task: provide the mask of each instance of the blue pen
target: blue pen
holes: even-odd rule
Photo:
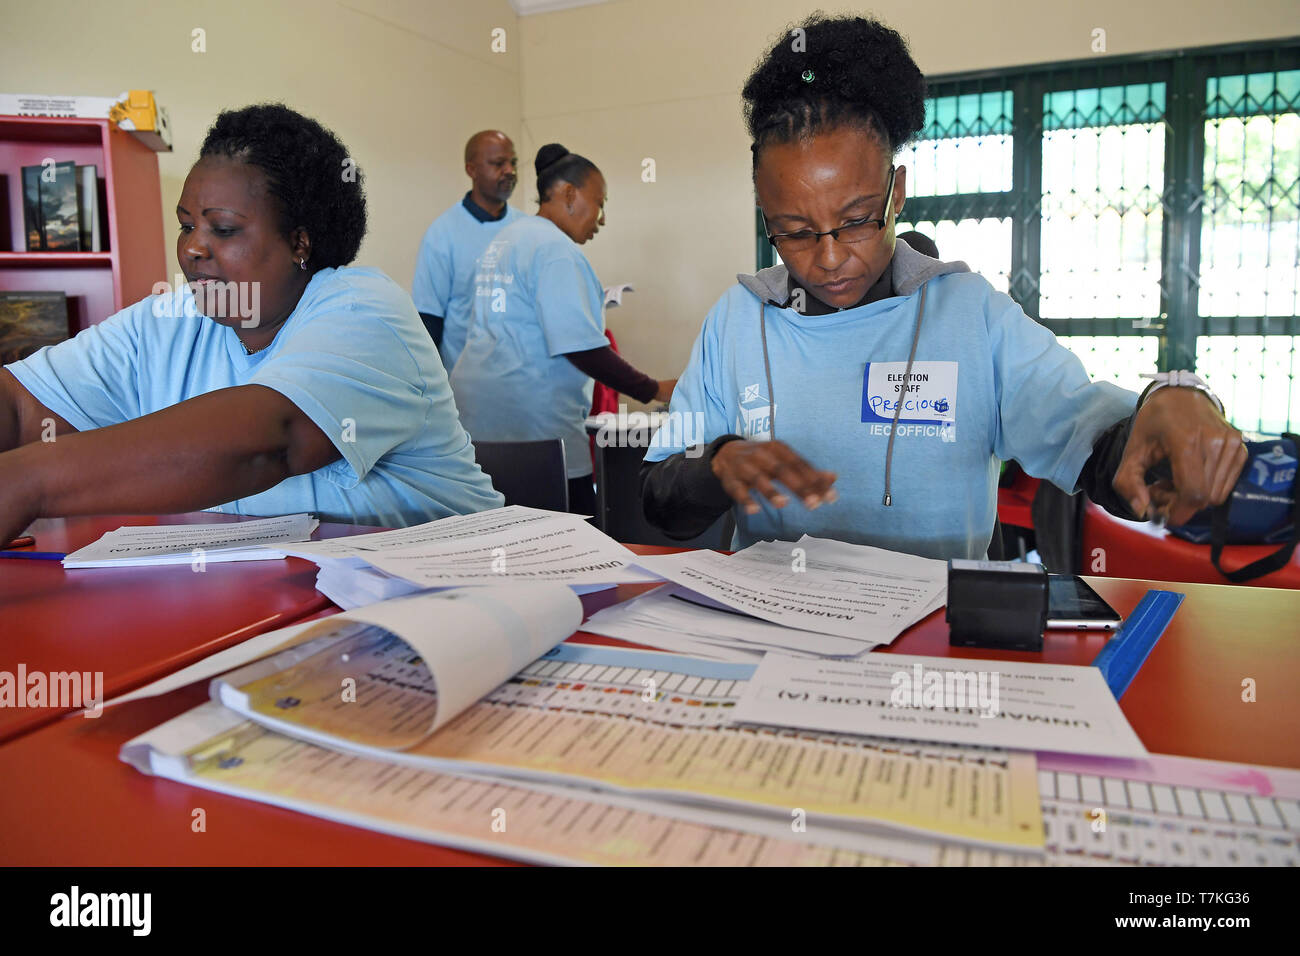
[[[1149,590],[1121,628],[1091,663],[1100,669],[1105,680],[1117,700],[1121,698],[1171,621],[1186,596],[1180,593],[1160,590]]]
[[[62,561],[67,555],[63,553],[51,552],[40,552],[20,550],[21,551],[0,551],[0,559],[27,559],[57,561]]]

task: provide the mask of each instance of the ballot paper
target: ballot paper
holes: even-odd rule
[[[341,609],[351,609],[406,595],[444,589],[440,588],[428,588],[371,567],[356,568],[343,566],[335,562],[326,562],[318,571],[315,587]],[[579,595],[614,588],[615,584],[571,585],[573,592]]]
[[[314,561],[327,571],[329,587],[346,592],[347,569],[364,569],[356,584],[363,593],[372,588],[388,595],[397,586],[374,575],[371,570],[424,588],[553,581],[571,585],[643,583],[659,579],[633,568],[637,558],[632,552],[587,523],[581,516],[515,506],[475,514],[451,517],[409,528],[287,547],[287,552]]]
[[[770,650],[801,657],[853,658],[878,646],[873,642],[784,627],[712,602],[679,586],[665,585],[646,594],[599,611],[582,626],[585,631],[672,651],[701,653],[708,657],[757,661],[758,656]],[[740,653],[727,655],[728,648]]]
[[[754,617],[783,626],[875,644],[886,644],[942,603],[946,592],[946,565],[943,561],[804,535],[798,542],[760,542],[728,557],[708,550],[638,558],[640,566],[703,596]]]
[[[93,543],[66,556],[62,564],[68,569],[184,564],[279,559],[286,556],[284,545],[309,541],[311,534],[319,525],[318,519],[308,513],[238,522],[201,525],[194,524],[123,527],[107,533]]]
[[[810,661],[769,653],[758,666],[734,712],[737,720],[759,724],[855,734],[876,734],[914,739],[1042,751],[1121,757],[1143,757],[1148,753],[1124,716],[1099,670],[1093,667],[889,654],[871,655],[854,662]]]
[[[386,747],[404,747],[420,741],[576,630],[583,617],[581,602],[569,587],[556,584],[514,584],[506,586],[463,588],[381,602],[321,621],[319,636],[303,631],[295,646],[213,681],[212,696],[236,711],[260,710],[266,725],[317,741],[330,739],[335,728],[357,732],[363,725],[376,728],[364,742]],[[367,708],[383,715],[378,725],[353,721],[361,709],[350,705],[364,695]],[[341,693],[351,680],[355,694]]]
[[[631,284],[625,283],[603,287],[605,307],[612,307],[621,306],[623,295],[627,292],[636,291]]]
[[[478,633],[446,628],[418,637],[414,622],[431,615],[379,613],[365,608],[369,628],[357,623],[213,680],[212,698],[265,728],[325,747],[426,771],[492,777],[517,783],[578,787],[626,797],[757,814],[789,823],[791,806],[807,811],[808,826],[862,832],[899,829],[1025,851],[1041,851],[1042,837],[1032,754],[844,735],[802,733],[737,726],[730,715],[753,665],[700,660],[655,652],[560,644],[486,694],[482,690],[490,674],[509,675],[499,651],[480,655]],[[424,595],[388,604],[425,602]],[[471,597],[486,588],[453,592]]]
[[[535,784],[528,785],[400,767],[372,757],[341,760],[329,750],[272,732],[210,701],[126,743],[119,757],[143,773],[392,835],[541,864],[681,866],[859,866],[937,863],[943,845],[935,841],[880,834],[813,832],[763,817]],[[1031,853],[1006,854],[1016,860],[1035,860]]]

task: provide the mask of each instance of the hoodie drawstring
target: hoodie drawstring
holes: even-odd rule
[[[903,401],[910,378],[921,328],[927,286],[922,284],[914,334],[902,384],[905,391],[897,403],[888,443],[885,467],[883,505],[887,507],[892,506],[891,484],[892,454]]]
[[[765,318],[767,303],[765,302],[761,306],[760,319],[761,335],[765,370],[769,401],[769,435],[771,440],[775,440],[775,401],[766,335]]]
[[[765,321],[767,302],[763,302],[760,312],[760,326],[769,405],[769,435],[772,440],[776,439],[775,420],[775,397],[771,373]],[[894,442],[903,402],[901,397],[896,406],[887,447],[884,483],[883,506],[892,507],[891,479]],[[913,338],[903,381],[904,389],[909,382],[917,348],[923,317],[927,284],[922,284]]]

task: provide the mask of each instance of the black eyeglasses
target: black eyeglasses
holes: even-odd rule
[[[816,247],[822,237],[828,235],[840,243],[855,243],[879,236],[886,227],[892,204],[892,195],[897,167],[892,167],[890,174],[882,213],[879,218],[864,218],[851,221],[837,228],[823,232],[804,230],[782,234],[767,234],[767,239],[779,253],[799,253],[808,251]],[[766,217],[764,213],[764,226],[767,231]]]

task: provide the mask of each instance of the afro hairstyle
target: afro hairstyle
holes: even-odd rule
[[[297,228],[304,228],[310,238],[312,253],[306,269],[311,272],[347,265],[354,260],[367,230],[366,202],[361,172],[337,136],[317,122],[279,103],[255,105],[221,112],[206,135],[199,157],[222,157],[255,166],[266,175],[269,191],[279,204],[281,233],[287,237]]]
[[[900,34],[876,20],[853,16],[829,18],[818,11],[786,31],[758,62],[743,87],[744,115],[756,167],[760,150],[768,144],[792,142],[847,125],[863,128],[874,134],[892,155],[916,135],[925,124],[926,83]]]

